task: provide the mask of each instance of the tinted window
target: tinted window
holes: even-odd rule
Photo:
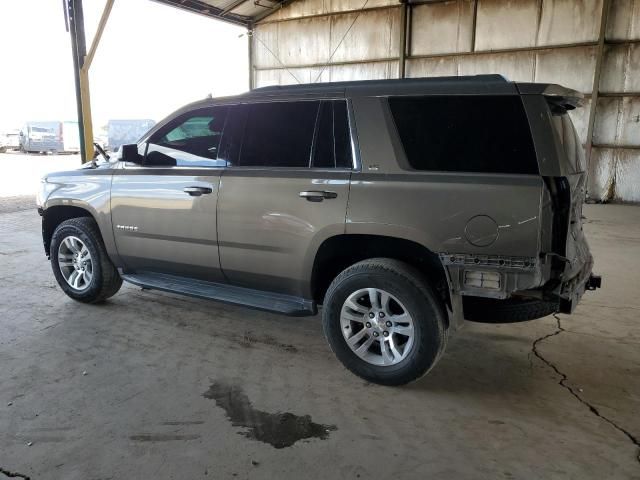
[[[333,120],[333,110],[331,102],[322,102],[315,142],[313,166],[317,168],[335,168]]]
[[[389,99],[390,108],[409,163],[414,169],[421,170],[465,172],[538,174],[538,166],[528,123],[521,99],[516,96],[437,96],[431,97],[397,97]]]
[[[553,126],[557,134],[565,154],[565,158],[563,160],[567,173],[571,174],[584,172],[586,168],[586,162],[583,148],[573,124],[566,110],[562,109],[553,113],[551,120]]]
[[[346,105],[346,101],[328,101],[322,103],[319,118],[318,129],[316,134],[313,166],[317,168],[352,168],[351,148]]]
[[[249,105],[244,136],[241,147],[239,163],[242,166],[298,167],[309,167],[310,163],[311,149],[320,102],[314,101],[302,101],[300,102],[280,102]]]
[[[216,107],[203,109],[188,113],[171,122],[153,135],[149,142],[149,146],[145,163],[149,165],[207,167],[224,166],[226,162],[218,160],[218,150],[228,111],[228,107]]]

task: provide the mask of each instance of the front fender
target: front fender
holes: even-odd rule
[[[45,214],[58,207],[73,207],[83,209],[91,215],[98,225],[107,251],[112,261],[119,267],[120,262],[117,253],[111,219],[110,203],[112,175],[101,172],[79,170],[60,174],[53,174],[44,178],[37,199],[38,206]]]

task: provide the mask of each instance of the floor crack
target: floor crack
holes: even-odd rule
[[[10,478],[21,478],[25,480],[31,480],[31,477],[28,476],[20,473],[10,471],[0,467],[0,474],[2,474]]]
[[[580,402],[588,408],[590,412],[609,424],[617,430],[625,435],[634,445],[640,449],[640,440],[630,432],[602,414],[596,407],[580,396],[579,392],[575,390],[572,386],[567,384],[568,379],[567,375],[559,370],[557,366],[543,356],[538,349],[538,344],[543,341],[551,337],[555,336],[567,331],[562,327],[560,318],[555,313],[554,316],[557,323],[557,327],[556,331],[538,338],[532,343],[532,353],[555,372],[560,378],[558,384],[564,388]],[[636,458],[640,463],[640,451]]]

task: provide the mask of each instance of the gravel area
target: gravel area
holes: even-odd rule
[[[0,197],[0,214],[5,213],[9,213],[21,211],[26,210],[36,210],[36,204],[35,195],[19,195],[21,196]]]

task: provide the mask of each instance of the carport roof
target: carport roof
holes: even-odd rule
[[[269,15],[286,3],[288,3],[292,0],[153,0],[157,2],[231,23],[248,27]]]

